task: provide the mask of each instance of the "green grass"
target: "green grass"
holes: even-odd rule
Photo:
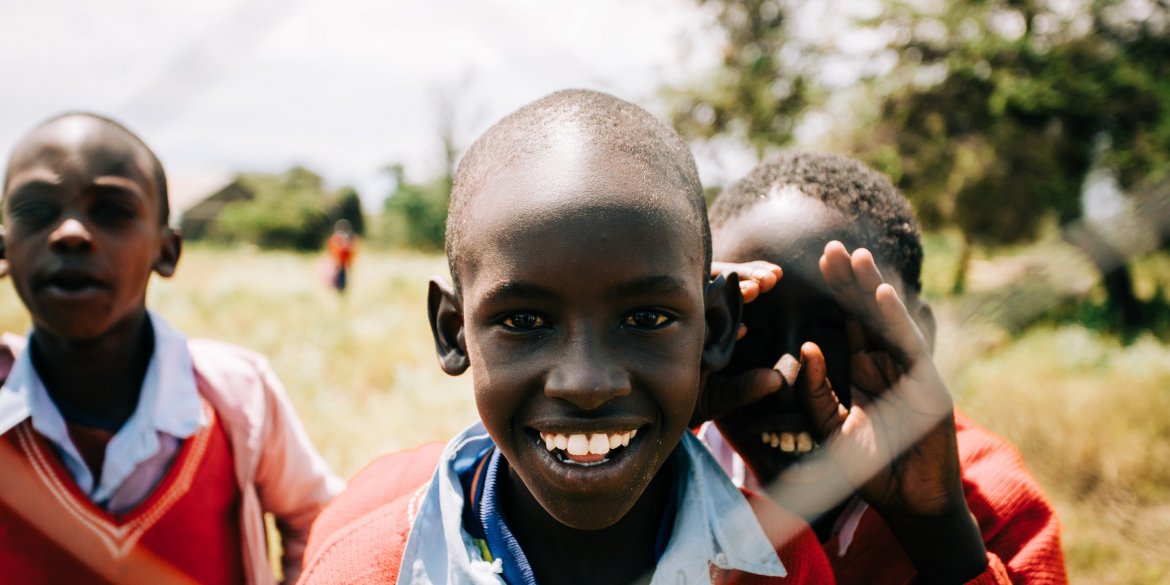
[[[927,237],[926,295],[937,303],[941,332],[937,356],[961,408],[980,423],[1014,442],[1059,510],[1067,559],[1075,583],[1146,583],[1170,580],[1170,366],[1170,347],[1148,334],[1127,345],[1113,335],[1072,323],[1045,322],[1021,332],[1008,332],[976,319],[959,323],[951,308],[964,300],[946,297],[957,247],[952,236]],[[263,352],[273,362],[316,445],[339,473],[348,477],[378,454],[452,436],[476,417],[468,375],[451,379],[438,368],[425,314],[427,278],[447,271],[442,257],[364,250],[356,262],[349,298],[340,299],[320,282],[317,256],[196,247],[189,247],[175,279],[153,281],[149,304],[191,336],[215,337]],[[1163,254],[1141,260],[1134,267],[1139,294],[1152,294],[1158,282],[1170,282],[1170,258]],[[0,330],[26,331],[29,322],[10,286],[0,287]]]

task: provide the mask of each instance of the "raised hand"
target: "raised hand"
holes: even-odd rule
[[[820,270],[836,300],[849,317],[851,408],[841,405],[825,373],[824,357],[815,343],[805,343],[801,350],[802,374],[796,388],[824,448],[815,463],[828,466],[883,517],[914,562],[924,582],[963,582],[983,572],[987,560],[979,529],[967,507],[962,487],[952,400],[933,362],[926,342],[894,287],[884,282],[871,254],[862,248],[850,254],[840,242],[828,243],[820,260]]]

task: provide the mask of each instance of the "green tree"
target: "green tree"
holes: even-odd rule
[[[883,0],[881,15],[853,26],[888,37],[889,44],[873,53],[874,61],[892,58],[895,65],[865,79],[852,91],[878,104],[872,120],[854,120],[853,152],[889,175],[912,200],[925,226],[957,225],[969,246],[1014,243],[1034,237],[1042,217],[1054,215],[1065,225],[1081,217],[1083,182],[1094,161],[1094,145],[1104,140],[1112,146],[1099,152],[1095,162],[1115,171],[1122,187],[1165,174],[1170,164],[1170,5],[1164,1],[1090,0],[1081,3],[1038,0],[970,0],[941,3],[917,3]],[[695,90],[671,90],[676,128],[689,137],[734,136],[752,145],[758,154],[788,144],[801,113],[822,103],[826,92],[816,72],[832,53],[834,44],[801,42],[789,29],[795,4],[780,4],[767,0],[698,0],[699,4],[714,5],[725,40],[723,65]],[[1142,317],[1125,262],[1118,254],[1095,254],[1106,289],[1126,325],[1141,325]],[[1080,243],[1095,251],[1107,245],[1101,237]],[[957,273],[956,289],[962,289],[965,266]]]
[[[968,244],[997,245],[1034,238],[1041,217],[1054,214],[1065,226],[1081,217],[1083,184],[1093,163],[1112,169],[1124,189],[1164,173],[1170,165],[1170,4],[1096,0],[1072,11],[1065,4],[1036,0],[951,2],[933,12],[890,1],[877,26],[895,24],[904,31],[890,47],[899,58],[891,77],[902,81],[881,96],[881,114],[875,128],[863,128],[857,144],[863,156],[892,177],[914,202],[926,221],[958,225]],[[1125,326],[1143,325],[1140,303],[1134,296],[1125,256],[1089,230],[1076,240],[1098,264],[1111,302]],[[937,78],[928,84],[916,80],[925,71]],[[961,267],[955,285],[961,290],[965,267]]]
[[[395,181],[395,190],[384,202],[384,227],[388,240],[394,245],[429,251],[443,250],[448,205],[451,188],[450,176],[444,176],[426,183],[412,183],[407,180],[402,165],[396,164],[388,168]]]
[[[333,208],[330,215],[333,220],[346,219],[350,224],[354,233],[360,236],[364,236],[366,232],[365,220],[360,197],[356,190],[350,186],[345,186],[338,190],[334,198]]]
[[[241,176],[242,181],[255,195],[253,200],[230,203],[223,211],[213,228],[213,239],[233,243],[248,242],[264,248],[280,248],[310,251],[319,249],[330,232],[332,224],[330,213],[332,202],[325,191],[322,178],[311,170],[297,166],[281,174],[246,174]]]

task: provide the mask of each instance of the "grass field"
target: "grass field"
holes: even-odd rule
[[[1154,583],[1170,578],[1170,347],[1148,334],[1125,346],[1113,336],[1072,324],[1036,326],[1014,335],[977,320],[956,321],[950,308],[963,301],[937,295],[948,284],[944,277],[927,279],[927,294],[937,296],[942,335],[938,355],[959,404],[970,416],[1013,441],[1056,504],[1064,526],[1064,543],[1071,574],[1078,583]],[[447,271],[442,257],[366,250],[358,259],[349,297],[341,300],[320,282],[318,257],[291,254],[189,247],[174,280],[155,280],[150,292],[150,305],[191,336],[215,337],[266,353],[285,384],[312,438],[337,471],[348,478],[375,455],[428,441],[446,439],[475,418],[468,375],[448,378],[437,366],[425,313],[426,281],[432,275]],[[0,330],[26,331],[29,322],[10,286],[0,287]],[[1139,263],[1138,291],[1153,291],[1152,279],[1170,276],[1170,259],[1163,255]],[[953,248],[945,238],[929,243],[927,275],[952,273],[946,263]]]

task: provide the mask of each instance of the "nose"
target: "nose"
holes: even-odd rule
[[[92,247],[92,235],[83,223],[74,217],[66,217],[49,236],[49,244],[52,249],[59,251],[87,250]]]
[[[631,391],[630,376],[618,358],[605,349],[604,340],[594,333],[583,332],[567,342],[561,360],[548,376],[545,383],[545,394],[550,397],[562,399],[583,410],[595,410],[617,397],[629,395]]]

